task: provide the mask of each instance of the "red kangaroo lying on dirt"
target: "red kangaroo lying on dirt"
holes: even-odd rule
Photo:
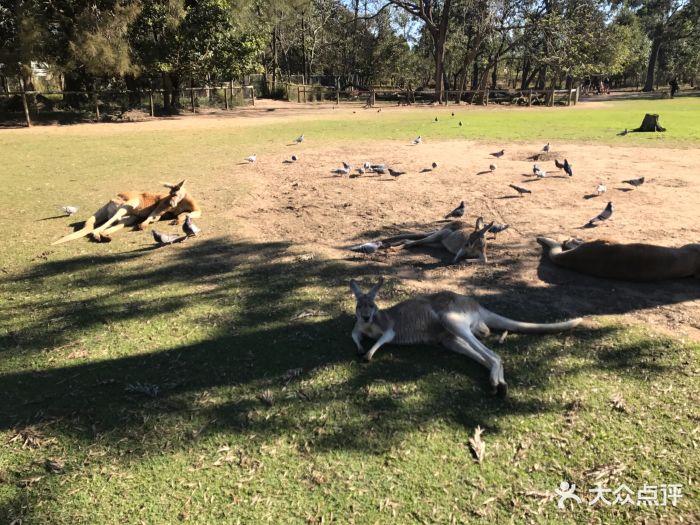
[[[109,242],[111,234],[125,227],[137,224],[137,228],[141,230],[146,229],[148,225],[161,219],[174,219],[179,224],[183,223],[187,216],[197,218],[201,216],[201,211],[197,203],[185,190],[186,179],[176,185],[164,183],[164,186],[170,189],[170,193],[158,193],[131,191],[120,193],[86,220],[81,229],[63,237],[52,243],[54,245],[91,235],[96,242]]]
[[[549,258],[557,265],[586,274],[608,278],[632,281],[655,281],[695,276],[700,279],[700,244],[688,244],[679,248],[674,248],[640,243],[622,244],[607,240],[597,240],[588,242],[578,241],[565,241],[563,244],[543,236],[536,239],[541,245],[549,248]]]

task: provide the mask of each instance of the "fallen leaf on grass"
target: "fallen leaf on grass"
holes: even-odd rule
[[[63,471],[64,467],[64,463],[57,459],[47,458],[45,461],[44,466],[47,471],[51,473],[59,473]]]
[[[623,413],[628,411],[627,410],[623,396],[619,393],[615,393],[609,400],[613,409]]]
[[[324,315],[326,313],[320,310],[306,309],[296,313],[289,319],[293,321],[298,320],[309,317],[316,317]]]
[[[483,431],[478,425],[474,432],[473,437],[469,439],[469,443],[470,449],[477,463],[481,464],[483,460],[485,452],[485,442],[481,438]]]

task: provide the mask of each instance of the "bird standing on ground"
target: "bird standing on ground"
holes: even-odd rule
[[[342,176],[342,175],[346,175],[350,172],[350,168],[340,167],[332,170],[331,173]]]
[[[542,151],[546,153],[550,151],[550,144],[549,142],[543,146]]]
[[[444,219],[453,218],[458,218],[463,216],[465,212],[465,202],[461,201],[458,207],[457,207],[446,215],[445,215]]]
[[[351,165],[343,161],[342,164],[345,169],[350,170],[351,166]]]
[[[598,215],[589,221],[586,226],[590,227],[595,226],[600,222],[602,222],[610,218],[613,213],[614,209],[612,201],[609,201],[605,209]]]
[[[637,187],[641,186],[645,182],[645,178],[644,176],[639,178],[633,179],[625,180],[622,182],[630,185],[636,188]]]
[[[438,167],[438,163],[437,162],[433,162],[432,165],[432,169],[436,169]]]
[[[601,195],[606,192],[607,188],[602,182],[597,185],[596,190],[597,195]]]
[[[508,185],[519,193],[521,197],[526,193],[531,194],[531,190],[525,188],[514,184],[510,184]]]
[[[460,120],[458,124],[461,128],[463,125],[462,121]]]
[[[503,149],[499,151],[494,153],[490,153],[491,156],[498,158],[502,157],[506,151]]]
[[[454,117],[455,115],[454,111],[453,113],[452,111],[451,116]]]
[[[571,164],[569,163],[567,159],[565,159],[564,162],[563,168],[566,174],[570,177],[574,176],[573,175],[573,172]]]
[[[253,163],[256,162],[257,158],[256,153],[245,158],[245,160],[249,162],[249,163]]]
[[[292,154],[291,159],[291,160],[295,162],[296,161],[298,160],[298,156],[296,154]]]
[[[392,177],[397,178],[402,175],[406,173],[406,172],[397,171],[390,168],[388,168],[389,173]]]
[[[304,140],[304,134],[299,135],[294,141],[295,143],[299,144],[303,142]]]
[[[154,239],[156,243],[163,245],[167,244],[171,244],[181,237],[179,235],[165,234],[159,232],[155,230],[152,230],[152,234]]]
[[[508,229],[511,226],[508,224],[502,224],[494,223],[488,230],[488,232],[494,234],[494,239],[497,234],[502,232]]]
[[[438,117],[435,117],[435,122],[438,122]]]
[[[417,145],[418,143],[419,145],[422,141],[422,137],[420,135],[414,139],[413,143]]]
[[[64,206],[60,209],[68,216],[71,216],[75,214],[79,209],[78,207],[72,206]]]
[[[183,231],[188,237],[197,235],[201,232],[201,228],[195,225],[190,216],[187,216],[183,225]]]
[[[546,172],[541,169],[537,164],[533,164],[533,174],[538,178],[545,178],[546,174]]]
[[[556,167],[561,170],[562,168],[563,170],[565,165],[556,159],[554,161]]]
[[[624,136],[628,134],[628,129],[626,128],[621,132],[617,133],[618,136]]]
[[[351,251],[369,254],[373,253],[383,246],[382,241],[378,241],[374,242],[370,242],[359,245],[353,246],[349,248]]]
[[[497,169],[497,165],[492,163],[492,164],[489,165],[489,168],[491,172],[495,171]]]

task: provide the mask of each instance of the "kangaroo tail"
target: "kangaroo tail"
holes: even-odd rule
[[[419,239],[428,235],[424,233],[406,233],[387,238],[382,240],[383,244],[390,246],[394,246],[402,243],[402,241]]]
[[[537,237],[537,242],[544,247],[549,247],[549,253],[550,257],[558,254],[563,251],[562,244],[552,239],[541,236]]]
[[[480,306],[480,315],[489,328],[499,330],[505,330],[524,333],[552,333],[572,329],[582,322],[583,318],[577,318],[566,321],[555,323],[533,323],[517,321],[501,316]]]
[[[81,238],[88,235],[94,231],[94,226],[96,221],[96,217],[94,215],[86,220],[82,228],[55,241],[50,244],[56,245],[77,239]]]

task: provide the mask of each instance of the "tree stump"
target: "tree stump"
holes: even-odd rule
[[[639,132],[663,132],[667,130],[659,124],[659,114],[646,114],[640,127],[632,131]]]

